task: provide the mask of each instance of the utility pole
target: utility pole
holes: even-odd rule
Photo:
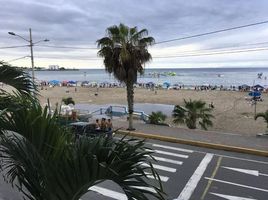
[[[36,42],[33,42],[32,37],[31,27],[30,29],[29,27],[29,31],[30,37],[31,38],[27,39],[19,35],[14,33],[15,32],[9,32],[7,33],[13,36],[16,36],[20,38],[29,43],[30,50],[31,54],[31,59],[32,75],[32,82],[34,83],[35,76],[34,73],[34,63],[33,48],[34,45],[41,42],[46,42],[50,41],[48,39],[40,40]]]
[[[34,63],[33,50],[33,46],[32,37],[31,28],[29,28],[30,38],[29,43],[30,43],[31,57],[32,72],[32,81],[34,82],[35,77],[34,74]]]

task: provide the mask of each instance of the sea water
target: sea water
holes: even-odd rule
[[[215,85],[219,86],[222,85],[227,87],[232,86],[238,86],[244,84],[251,85],[259,84],[264,86],[268,86],[268,68],[256,68],[253,67],[249,68],[199,68],[161,69],[145,69],[144,75],[138,76],[138,83],[143,83],[152,82],[160,84],[167,82],[173,85],[174,84],[194,86],[197,85]],[[36,71],[35,75],[38,80],[50,81],[51,80],[68,81],[72,80],[77,81],[85,81],[101,83],[102,82],[107,82],[114,83],[118,81],[112,76],[114,75],[110,75],[103,69],[81,69],[77,71]],[[261,72],[262,76],[258,77]]]

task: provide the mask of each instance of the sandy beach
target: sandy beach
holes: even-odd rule
[[[200,99],[208,103],[214,102],[213,103],[215,107],[213,113],[215,117],[213,120],[214,126],[208,130],[212,130],[231,133],[237,133],[241,134],[254,135],[257,133],[261,133],[265,131],[266,125],[260,117],[256,122],[254,119],[254,106],[251,105],[250,102],[245,100],[245,96],[247,96],[247,92],[227,91],[203,91],[181,90],[157,90],[157,95],[155,92],[140,88],[135,88],[135,103],[153,103],[174,105],[183,103],[183,99]],[[77,87],[76,93],[74,87],[51,87],[47,87],[40,91],[41,96],[39,98],[42,105],[46,103],[48,97],[52,105],[54,105],[58,102],[61,102],[62,97],[72,97],[77,104],[81,103],[86,104],[120,104],[127,105],[126,94],[126,88],[99,88],[97,97],[95,95],[97,88],[89,88]],[[263,95],[263,101],[257,103],[257,112],[264,112],[268,107],[268,96],[265,92]],[[172,119],[168,117],[167,122],[173,126],[186,127],[183,125],[176,125],[172,124]],[[154,110],[157,111],[157,106]]]

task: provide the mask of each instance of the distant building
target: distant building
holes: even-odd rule
[[[49,65],[49,70],[59,70],[59,65]]]

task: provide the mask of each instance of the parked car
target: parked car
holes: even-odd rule
[[[83,136],[94,137],[101,134],[106,134],[106,131],[100,130],[96,130],[95,124],[94,123],[82,122],[73,122],[75,123],[71,123],[67,126],[71,127],[72,132],[78,137]]]

